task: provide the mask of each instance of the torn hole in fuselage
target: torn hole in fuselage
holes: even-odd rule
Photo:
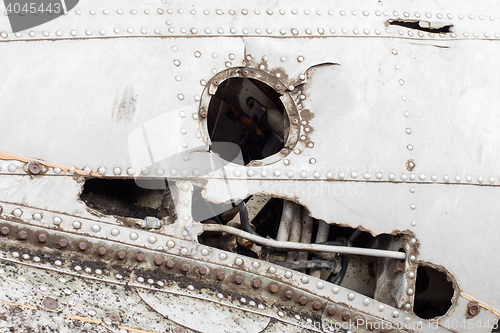
[[[392,25],[404,27],[425,32],[434,33],[452,33],[451,28],[454,26],[448,22],[434,22],[422,20],[391,20],[393,19],[387,21],[387,25]]]

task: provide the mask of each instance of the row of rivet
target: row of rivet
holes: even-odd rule
[[[160,280],[156,281],[150,278],[147,280],[140,276],[136,280],[141,283],[148,283],[150,286],[155,284],[160,287],[164,287],[165,283]],[[86,266],[84,270],[81,266],[77,265],[72,268],[79,273],[83,271],[89,274],[92,273],[92,268]],[[31,257],[27,254],[21,255],[17,252],[10,253],[14,259],[21,258],[28,261]],[[197,272],[201,275],[205,275],[208,271],[205,266],[200,266]],[[257,305],[254,301],[249,301],[248,305],[252,307],[256,306],[260,309],[265,309],[264,305],[260,304]],[[179,268],[185,273],[190,270],[190,265],[185,263]],[[274,294],[278,292],[278,288],[276,284],[271,284],[269,291]],[[163,265],[163,257],[156,257],[154,260],[155,265]],[[319,310],[323,307],[320,302],[314,302],[312,306],[314,310]],[[166,266],[170,269],[174,267],[175,263],[172,259],[166,261]],[[307,297],[302,296],[298,302],[303,306],[308,303]],[[261,285],[260,280],[254,279],[252,282],[252,287],[257,288]],[[348,301],[354,301],[356,297],[355,293],[350,293],[346,296]],[[239,275],[235,277],[235,283],[239,284],[243,283],[243,278]],[[368,306],[372,303],[370,299],[366,298],[362,302],[363,306]],[[220,272],[216,275],[218,280],[222,280],[226,277],[224,273]],[[291,290],[287,290],[285,295],[288,299],[292,299],[293,293]],[[392,318],[398,318],[401,314],[396,310],[391,313]],[[335,309],[331,307],[326,310],[329,315],[335,315]],[[339,294],[340,288],[336,286],[331,289],[334,294]],[[385,306],[381,303],[377,308],[379,312],[384,312]],[[64,264],[59,260],[54,260],[54,266],[61,266]],[[317,282],[317,289],[324,289],[323,282]],[[95,275],[101,275],[104,273],[99,269],[94,269]],[[58,281],[63,284],[68,280],[61,276]],[[195,290],[194,286],[188,284],[187,289],[191,291]],[[241,298],[239,301],[244,304],[248,304],[246,298]],[[308,278],[304,276],[301,280],[303,284],[308,282]],[[123,275],[117,274],[114,276],[118,279],[123,279]],[[405,317],[404,322],[411,322],[411,317]],[[217,297],[221,299],[225,297],[222,293],[218,293]],[[40,257],[33,257],[33,261],[40,262]],[[71,290],[62,290],[67,295],[71,294]],[[283,311],[278,311],[278,316],[283,317],[284,315]],[[138,261],[143,261],[144,257],[139,258],[140,252],[137,257]],[[300,315],[296,314],[293,318],[300,320]],[[312,322],[310,318],[306,318],[306,322]],[[348,320],[350,316],[346,316],[343,320]],[[418,322],[420,328],[423,322]],[[3,269],[0,273],[4,273]]]
[[[464,177],[457,175],[453,178],[446,174],[441,177],[443,182],[448,183],[453,180],[456,183],[462,183],[463,179],[468,183],[473,182],[473,176],[469,175]],[[202,172],[198,169],[193,169],[191,173],[186,170],[178,171],[175,167],[169,171],[171,176],[180,176],[187,177],[191,175],[198,177]],[[424,174],[416,175],[412,173],[408,175],[404,173],[399,176],[401,181],[419,181],[423,182],[427,180],[427,176]],[[265,178],[269,176],[268,170],[262,170],[258,175],[254,169],[245,168],[247,177],[259,176]],[[317,171],[312,171],[302,170],[297,175],[304,179],[310,174],[317,179],[321,178],[321,172]],[[284,173],[279,169],[270,173],[276,177],[280,177],[285,174],[288,178],[293,178],[295,175],[294,171],[289,170]],[[486,181],[490,184],[495,184],[497,179],[493,176],[487,177],[477,176],[477,183],[482,184]],[[165,169],[159,168],[155,170],[156,175],[161,176],[165,176]],[[123,170],[117,166],[113,170],[113,175],[121,175]],[[389,181],[398,181],[395,173],[391,173],[387,176]],[[14,164],[10,164],[7,169],[12,173],[19,169]],[[373,177],[370,173],[366,172],[361,175],[364,180],[369,180]],[[345,180],[347,175],[343,172],[339,172],[336,178],[341,180]],[[350,173],[350,178],[354,180],[358,179],[359,173],[354,171]],[[128,168],[126,173],[130,176],[137,174],[134,168]],[[150,168],[144,168],[140,171],[142,175],[150,175]],[[332,172],[325,172],[325,179],[333,179],[335,178]],[[104,167],[99,167],[97,170],[98,173],[104,175],[108,170]],[[241,177],[243,174],[241,170],[236,170],[232,172],[235,177]],[[439,178],[436,174],[432,174],[429,179],[433,182],[437,182]],[[374,174],[377,180],[383,180],[383,173],[379,172]],[[56,175],[62,172],[60,168],[54,168],[53,171]],[[90,174],[92,172],[91,168],[86,167],[82,170]],[[211,169],[206,171],[206,175],[213,176],[214,173]],[[312,158],[308,160],[310,164],[316,164],[316,159]],[[287,158],[282,161],[286,165],[291,164]],[[409,135],[412,133],[411,129],[407,127],[406,131]],[[294,153],[299,154],[302,152],[298,149],[294,149]],[[221,171],[219,171],[220,177],[227,174]],[[409,149],[412,150],[414,146],[410,145]],[[185,161],[190,160],[187,155]],[[75,170],[74,166],[72,169]]]
[[[380,36],[384,30],[375,29],[372,31],[369,29],[349,29],[344,28],[337,30],[346,36],[351,36],[363,35],[370,36]],[[483,36],[487,39],[495,37],[500,38],[500,33],[491,33],[485,32],[481,34],[477,32],[468,33],[463,31],[463,37],[474,37],[478,38]],[[103,36],[112,31],[117,35],[123,32],[133,34],[136,30],[130,27],[125,30],[117,28],[108,31],[101,29],[95,33]],[[431,32],[425,33],[420,31],[415,33],[411,30],[406,30],[406,34],[410,37],[417,36],[421,38],[426,36],[433,38],[437,35]],[[335,28],[326,29],[322,28],[318,28],[317,33],[322,36],[328,31],[333,36],[338,34]],[[179,31],[183,34],[191,34],[196,35],[200,32],[195,28],[188,29],[180,27]],[[265,32],[269,35],[273,35],[274,30],[270,28],[263,30],[256,27],[255,34],[260,35]],[[438,35],[442,38],[450,37],[454,38],[458,37],[456,33],[445,34],[440,32]],[[94,35],[93,30],[84,30],[83,35],[89,37]],[[295,28],[290,30],[292,36],[296,36],[300,35],[300,31]],[[304,30],[305,35],[314,35],[314,31],[308,28]],[[148,35],[148,29],[142,28],[137,30],[143,35]],[[76,37],[80,34],[75,30],[71,30],[69,33],[71,37]],[[161,29],[155,27],[154,34],[163,36]],[[281,36],[287,35],[287,30],[283,29],[277,30]],[[54,34],[57,37],[61,37],[65,34],[58,29]],[[244,28],[240,31],[244,35],[251,35],[250,31]],[[9,37],[9,33],[2,31],[0,36],[5,39]],[[230,27],[229,32],[234,35],[238,34],[238,30]],[[212,30],[207,28],[203,30],[206,35],[212,35]],[[224,28],[219,28],[216,30],[219,35],[225,34]],[[48,38],[52,33],[43,30],[42,35]],[[36,37],[37,33],[31,30],[28,34],[29,37]],[[171,34],[176,32],[175,28],[170,27],[166,30]],[[398,30],[398,35],[405,36],[405,30]],[[23,34],[19,32],[14,35],[18,38],[22,38]],[[390,28],[384,29],[389,34],[393,33]],[[226,62],[226,68],[230,68],[231,64]]]
[[[243,259],[237,257],[234,262],[236,265],[240,266],[244,264]],[[319,290],[324,289],[324,282],[318,281],[315,286]],[[284,278],[291,279],[293,275],[291,271],[285,271]],[[303,276],[300,280],[304,285],[309,283],[309,279],[307,276]],[[354,293],[350,293],[346,296],[349,301],[353,301],[356,296]],[[223,252],[219,254],[219,259],[223,261],[229,257]],[[277,274],[277,269],[271,266],[267,271],[271,274]],[[340,292],[340,288],[335,285],[332,289],[333,294],[337,294]],[[251,265],[254,269],[260,268],[259,262],[253,261]],[[381,303],[377,308],[379,312],[384,312],[385,306]],[[370,305],[370,299],[366,298],[361,303],[366,306]],[[185,248],[181,248],[181,255],[186,255],[190,252]],[[208,249],[202,249],[201,254],[205,256],[209,254]],[[399,318],[399,313],[397,310],[392,313],[393,318]],[[175,245],[173,241],[167,242],[167,246],[171,248]],[[119,233],[118,229],[113,229],[111,233],[117,236]],[[55,266],[61,266],[62,262],[59,260],[55,260]],[[190,270],[185,264],[181,269],[186,272]],[[83,267],[77,266],[73,267],[77,271],[81,271]],[[415,256],[411,256],[408,260],[413,261],[416,260]],[[19,253],[14,252],[12,257],[19,257]],[[119,259],[124,259],[125,255],[118,254]],[[91,269],[87,267],[85,270],[88,273],[92,273]],[[95,270],[95,274],[102,274],[101,270]],[[23,255],[23,259],[29,259],[29,255]],[[121,280],[122,276],[119,273],[116,277]],[[39,261],[39,257],[35,257],[33,261]],[[158,258],[155,258],[155,264],[158,264]],[[140,261],[144,260],[139,258],[140,252],[137,259]],[[203,275],[202,271],[199,273]],[[171,263],[170,266],[174,267]],[[412,240],[414,244],[416,242]],[[167,267],[169,264],[167,261]],[[409,317],[404,320],[409,319]]]
[[[140,283],[146,283],[150,285],[155,285],[159,287],[164,287],[166,283],[161,280],[156,281],[150,278],[146,280],[146,279],[139,275],[136,280]],[[248,301],[243,297],[238,300],[243,304],[247,304],[251,307],[256,307],[264,311],[265,307],[262,303],[257,304],[255,301]],[[89,274],[92,273],[92,268],[86,266],[84,270],[81,266],[77,265],[72,268],[79,273],[83,271]],[[27,260],[31,257],[27,254],[21,255],[17,252],[12,252],[12,257],[16,259],[20,257]],[[205,266],[200,266],[197,272],[201,275],[205,275],[209,272]],[[276,284],[271,284],[269,291],[274,294],[279,291]],[[258,288],[261,284],[259,279],[254,279],[252,282],[252,288]],[[188,264],[184,264],[179,268],[185,273],[190,270],[190,266]],[[166,266],[170,269],[174,267],[175,263],[172,259],[166,261]],[[154,260],[155,265],[161,265],[163,262],[163,257],[156,257]],[[321,309],[322,305],[318,302],[314,302],[312,307],[316,310]],[[216,276],[220,281],[225,279],[225,275],[223,272],[219,272]],[[298,304],[306,305],[308,301],[305,297],[301,297]],[[240,285],[243,281],[242,276],[237,276],[234,282]],[[64,285],[67,281],[67,278],[61,277],[57,280]],[[59,259],[54,262],[54,266],[62,266],[63,264]],[[67,295],[71,295],[72,291],[66,288],[62,291]],[[101,275],[104,273],[99,269],[95,269],[94,271],[96,275]],[[224,294],[218,292],[217,296],[220,300],[225,298]],[[335,309],[329,308],[327,312],[331,315],[335,314]],[[186,288],[190,291],[194,291],[195,287],[189,284]],[[287,290],[287,298],[291,298],[293,294],[290,290]],[[123,279],[123,275],[117,274],[114,276],[118,279]],[[284,313],[281,311],[276,312],[280,317],[284,317]],[[302,319],[300,315],[296,314],[293,316],[297,320]],[[35,262],[39,262],[41,258],[36,257],[32,258]],[[365,298],[364,304],[369,305],[370,300]],[[304,318],[308,323],[312,323],[312,319],[308,318]],[[6,273],[3,269],[0,269],[0,274]],[[137,260],[142,261],[143,257],[139,259],[140,252],[139,254]],[[24,282],[25,278],[20,279]],[[43,291],[47,290],[46,286]]]
[[[427,18],[431,18],[434,16],[439,19],[446,18],[453,19],[454,15],[450,13],[444,15],[440,13],[433,14],[428,12],[421,14],[420,12],[416,12],[412,15],[417,18],[424,16]],[[400,13],[396,11],[391,12],[387,11],[381,11],[377,10],[373,12],[377,16],[391,16],[399,17]],[[259,15],[264,12],[270,16],[275,12],[271,9],[263,10],[255,9],[253,12],[255,15]],[[341,10],[337,12],[342,16],[349,14],[353,16],[358,16],[358,11],[354,10],[351,11]],[[170,8],[165,10],[161,8],[157,8],[156,12],[162,16],[165,12],[169,14],[174,14],[174,10]],[[181,8],[176,11],[177,13],[182,14],[189,12],[190,14],[195,15],[198,13],[194,8],[188,11]],[[455,15],[461,20],[467,18],[471,20],[474,20],[476,16],[472,14],[465,15],[459,14]],[[306,15],[314,13],[321,16],[324,12],[320,10],[312,11],[306,9],[302,11]],[[495,17],[491,15],[478,15],[477,17],[481,20],[489,19],[489,20],[494,21]],[[276,12],[282,15],[288,14],[286,9],[280,9]],[[368,17],[371,13],[366,10],[360,11],[364,17]],[[215,12],[218,15],[224,15],[225,11],[221,9],[216,9]],[[242,9],[240,14],[247,15],[251,13],[248,9]],[[300,13],[300,11],[296,9],[291,9],[289,13],[296,15]],[[212,13],[208,8],[201,11],[205,15],[209,15]],[[134,8],[129,11],[133,16],[140,12]],[[237,11],[230,9],[226,12],[231,15],[236,15]],[[107,15],[111,14],[110,9],[104,9],[102,14]],[[77,15],[82,15],[84,12],[78,9],[73,12]],[[90,15],[96,15],[98,12],[92,8],[89,12]],[[153,12],[149,9],[144,9],[144,14],[149,15]],[[408,12],[404,12],[402,13],[405,18],[413,16]],[[120,15],[126,12],[120,8],[115,11]],[[331,10],[327,10],[328,15],[334,15],[335,11]],[[7,11],[3,12],[7,17],[11,14]]]

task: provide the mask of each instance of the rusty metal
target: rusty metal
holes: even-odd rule
[[[99,255],[104,256],[106,254],[107,250],[107,248],[103,246],[102,246],[98,248],[98,251]]]
[[[28,236],[28,235],[27,231],[23,230],[20,230],[18,233],[19,238],[23,240],[25,240]]]
[[[261,283],[260,279],[256,278],[252,280],[252,287],[255,288],[259,288],[261,284]]]
[[[113,313],[109,313],[107,316],[110,320],[115,321],[120,321],[120,317],[117,314]]]
[[[43,243],[46,242],[47,238],[47,235],[43,233],[42,233],[40,234],[39,234],[37,238],[39,242]]]
[[[308,301],[307,297],[303,296],[302,295],[299,299],[299,303],[303,306],[305,306],[308,302]]]
[[[269,289],[271,293],[277,293],[279,289],[277,284],[272,283],[272,284],[269,285]]]
[[[293,296],[293,291],[289,290],[286,290],[285,293],[285,297],[289,299],[291,299]]]
[[[126,258],[126,252],[122,250],[121,250],[117,252],[117,255],[118,259],[123,260]]]
[[[141,262],[145,259],[145,255],[141,252],[139,252],[136,257],[137,261]]]
[[[314,301],[312,304],[313,309],[315,310],[319,310],[323,307],[322,306],[321,302],[317,301]]]
[[[49,297],[47,298],[46,298],[42,301],[42,305],[48,309],[51,310],[56,310],[59,306],[59,304],[57,300]]]
[[[203,108],[202,108],[199,113],[200,117],[202,118],[206,118],[207,116],[207,111]]]
[[[68,243],[67,239],[64,238],[60,239],[59,244],[59,245],[61,248],[65,248],[68,244]]]
[[[80,242],[78,246],[80,250],[84,251],[86,250],[88,246],[86,242]]]
[[[330,316],[334,316],[336,312],[336,310],[334,306],[328,306],[326,310],[326,313]]]
[[[28,164],[28,169],[32,174],[37,175],[42,171],[42,167],[41,164],[35,161],[30,161]]]
[[[206,266],[200,266],[198,269],[198,273],[201,275],[203,275],[207,274],[208,270]]]
[[[475,304],[470,304],[468,307],[468,314],[472,316],[476,316],[477,315],[479,311],[479,307]]]
[[[190,269],[190,265],[186,263],[184,263],[183,265],[182,263],[181,270],[184,272],[188,272]]]
[[[177,333],[186,333],[186,330],[182,327],[178,326],[174,328],[174,332]]]
[[[164,260],[162,256],[156,256],[154,259],[154,261],[155,265],[159,266],[163,264],[163,260]]]
[[[0,233],[3,235],[8,235],[10,231],[11,230],[7,227],[5,226],[0,229]]]
[[[234,281],[236,284],[240,284],[242,283],[244,279],[241,275],[237,275],[234,280]]]
[[[343,321],[348,321],[350,318],[350,314],[346,312],[344,312],[341,317]]]
[[[217,272],[217,276],[216,274],[218,280],[221,281],[225,279],[225,273],[221,271]]]
[[[168,261],[167,259],[166,266],[171,269],[172,268],[174,267],[175,263],[175,261],[171,259],[169,259]]]

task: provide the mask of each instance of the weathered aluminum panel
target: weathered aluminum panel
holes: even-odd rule
[[[191,205],[181,208],[178,223],[163,231],[171,236],[135,229],[139,241],[130,240],[131,230],[112,216],[96,216],[78,198],[84,179],[77,176],[132,178],[148,167],[148,177],[168,177],[172,180],[188,180],[204,187],[204,196],[217,203],[259,194],[290,199],[305,205],[315,219],[366,230],[373,234],[400,233],[408,235],[409,270],[422,261],[450,272],[457,291],[448,319],[463,320],[469,300],[481,305],[480,315],[474,319],[492,321],[500,315],[500,285],[490,277],[500,276],[500,266],[491,258],[497,258],[499,249],[494,237],[500,230],[497,222],[500,175],[497,169],[500,119],[497,112],[499,79],[498,40],[500,34],[498,4],[439,1],[307,2],[195,2],[192,6],[182,2],[120,2],[112,0],[104,4],[86,1],[63,17],[19,34],[9,34],[8,19],[0,19],[0,102],[2,113],[0,149],[8,153],[0,156],[2,222],[37,226],[62,232],[159,250],[146,240],[163,237],[160,247],[166,248],[172,234],[189,250],[198,246],[190,241],[200,228],[189,217]],[[291,125],[299,140],[270,162],[243,166],[229,163],[225,168],[227,174],[204,172],[208,167],[193,151],[206,152],[210,141],[205,120],[197,113],[216,88],[213,76],[239,75],[239,66],[253,70],[252,75],[265,73],[288,89],[287,108],[296,110],[299,123]],[[17,265],[6,270],[8,277],[1,285],[7,291],[19,274],[36,272],[19,292],[1,300],[33,306],[28,296],[45,268]],[[379,313],[372,299],[365,306],[363,296],[359,295],[348,305],[381,320],[419,322],[413,314],[393,316],[394,308]],[[331,287],[311,290],[295,272],[292,285],[336,304],[348,302],[349,290],[332,293]],[[387,24],[387,20],[425,20],[436,26],[453,25],[451,33],[436,34]],[[305,329],[280,319],[275,310],[267,331]],[[36,177],[27,172],[25,163],[31,159],[46,160],[44,174]],[[256,270],[245,260],[245,268],[257,276],[265,275],[268,263],[260,262]],[[209,250],[218,254],[194,259],[222,266],[217,250]],[[135,303],[144,308],[136,293],[131,304],[120,298],[123,307]],[[86,226],[76,231],[72,224],[76,218]],[[62,225],[53,225],[54,216],[64,216]],[[255,322],[265,323],[271,316],[257,319],[248,314]],[[476,332],[489,332],[491,326],[476,328]],[[166,327],[160,324],[147,329],[160,331]],[[89,288],[91,283],[82,278],[78,283]],[[112,236],[112,229],[120,230],[118,239]],[[90,232],[93,225],[100,225],[99,232]],[[88,291],[83,298],[92,297],[96,291]],[[168,159],[175,154],[188,159]],[[450,331],[461,332],[469,330],[459,327]],[[109,286],[96,287],[109,293]],[[175,247],[175,255],[179,255],[182,247]],[[14,211],[21,208],[22,220]],[[434,330],[426,326],[415,331]],[[166,314],[160,303],[158,313]],[[284,270],[275,274],[284,279]],[[31,218],[41,212],[41,219]]]

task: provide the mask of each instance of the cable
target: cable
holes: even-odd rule
[[[343,254],[350,254],[398,259],[405,260],[407,256],[404,252],[362,248],[358,248],[346,246],[336,246],[313,244],[309,244],[289,242],[272,240],[232,227],[224,225],[206,224],[201,224],[202,230],[204,231],[219,232],[224,232],[244,238],[259,244],[276,248],[304,251],[321,252],[329,252]]]

